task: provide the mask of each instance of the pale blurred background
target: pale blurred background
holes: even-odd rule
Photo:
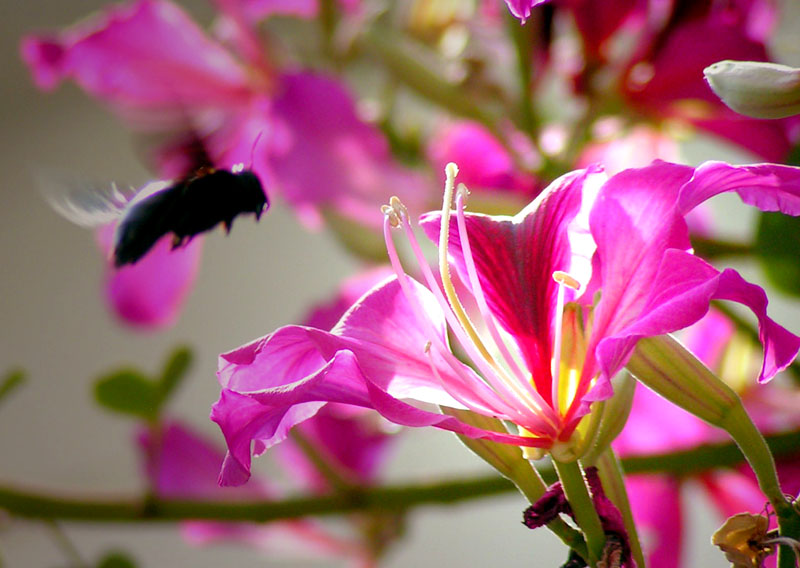
[[[29,383],[0,407],[0,482],[52,490],[131,494],[143,487],[132,441],[133,421],[109,414],[93,404],[90,389],[95,377],[126,362],[156,372],[169,350],[180,343],[194,347],[197,357],[191,376],[174,399],[172,411],[221,441],[217,428],[206,418],[219,390],[214,376],[217,354],[295,320],[315,301],[323,300],[356,265],[324,234],[307,234],[280,203],[256,225],[250,218],[239,221],[228,238],[218,231],[207,237],[200,276],[178,324],[166,332],[145,335],[120,326],[106,310],[100,295],[102,262],[91,233],[69,223],[50,210],[32,182],[39,169],[67,171],[91,180],[146,181],[147,174],[138,161],[135,141],[116,119],[69,84],[51,95],[37,92],[18,57],[18,40],[25,32],[63,27],[104,4],[98,0],[0,2],[0,34],[3,80],[0,89],[0,166],[3,182],[0,210],[0,307],[0,372],[17,365],[29,371]],[[525,503],[519,495],[512,494],[457,506],[422,508],[410,516],[407,538],[390,552],[384,565],[388,568],[450,566],[558,567],[566,558],[565,548],[545,531],[531,532],[520,523]],[[184,543],[175,529],[167,525],[99,525],[69,522],[62,526],[90,564],[111,548],[128,550],[142,567],[178,566],[213,567],[230,564],[239,567],[343,565],[270,556],[241,547],[194,548]],[[488,467],[461,447],[452,435],[433,431],[403,431],[389,466],[389,480],[433,479],[441,475],[488,472]],[[10,567],[49,568],[70,564],[41,524],[0,518],[0,564]],[[717,523],[700,493],[690,493],[689,566],[727,566],[707,540]],[[182,3],[204,23],[211,14],[205,2]],[[747,221],[743,208],[732,201],[734,227]],[[790,314],[771,310],[776,319],[791,327]]]

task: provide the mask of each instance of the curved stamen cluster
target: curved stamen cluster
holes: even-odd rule
[[[534,387],[530,372],[525,369],[520,355],[513,353],[510,344],[489,307],[478,274],[470,246],[464,209],[468,191],[463,184],[455,188],[454,181],[457,170],[456,164],[448,164],[439,236],[439,283],[435,278],[411,227],[406,209],[396,196],[382,208],[385,216],[384,233],[388,253],[402,289],[419,320],[425,322],[432,337],[424,348],[433,374],[447,392],[469,409],[510,420],[518,426],[522,435],[541,440],[542,447],[549,447],[562,433],[564,422],[559,406],[559,380],[553,380],[552,402],[548,402]],[[474,374],[465,369],[436,330],[412,291],[408,276],[403,268],[391,234],[391,228],[402,228],[425,281],[440,307],[458,345],[469,358],[483,380],[477,380]],[[453,201],[460,245],[469,284],[483,333],[479,333],[459,298],[450,275],[448,256]],[[556,272],[553,276],[559,286],[553,366],[553,377],[560,376],[561,319],[564,303],[564,286],[577,289],[578,282],[566,273]],[[433,352],[442,356],[454,372],[456,380],[443,378],[433,365]]]

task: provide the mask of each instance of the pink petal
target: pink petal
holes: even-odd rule
[[[648,566],[652,568],[677,568],[681,565],[683,530],[682,508],[680,494],[680,485],[677,480],[666,476],[646,475],[635,475],[626,477],[626,486],[637,528]]]
[[[212,419],[220,425],[230,449],[220,478],[223,484],[242,484],[249,475],[251,442],[256,440],[255,453],[259,453],[285,438],[290,428],[314,415],[325,402],[334,402],[374,409],[391,421],[406,426],[434,426],[473,437],[526,445],[543,443],[535,439],[485,431],[465,424],[454,418],[422,410],[404,402],[399,398],[463,407],[443,385],[456,389],[462,385],[454,371],[432,347],[430,358],[425,352],[430,327],[419,323],[395,279],[373,290],[351,309],[330,333],[310,328],[290,326],[221,357],[219,379],[224,388],[212,411]],[[458,394],[469,399],[470,407],[492,416],[504,416],[505,406],[468,367],[457,367],[470,380]],[[434,300],[418,283],[415,287],[425,312],[435,318],[432,324],[443,341],[444,323]]]
[[[144,329],[168,327],[176,322],[182,306],[192,289],[199,265],[202,248],[202,237],[196,237],[185,246],[173,250],[169,236],[162,238],[138,263],[115,269],[110,257],[105,271],[105,288],[107,301],[114,313],[127,323]],[[98,233],[98,240],[106,254],[110,254],[113,226],[105,226]]]
[[[684,251],[669,250],[664,254],[661,266],[653,282],[651,295],[638,320],[615,336],[602,340],[598,348],[598,355],[605,372],[612,374],[621,366],[638,338],[663,334],[687,327],[704,316],[708,310],[710,301],[714,299],[724,299],[738,302],[748,307],[758,317],[760,342],[764,345],[764,357],[759,381],[764,382],[789,365],[794,359],[800,349],[800,339],[767,317],[766,311],[768,300],[762,288],[744,281],[736,271],[729,269],[719,272],[710,264]]]
[[[312,224],[320,223],[320,209],[331,208],[340,215],[371,227],[380,228],[383,218],[379,208],[396,194],[412,212],[421,212],[427,202],[427,189],[421,178],[394,163],[386,141],[378,130],[359,119],[353,99],[340,83],[333,79],[310,73],[295,73],[281,76],[279,91],[273,101],[275,128],[270,144],[269,164],[278,185],[288,201]]]
[[[400,425],[417,427],[432,426],[456,432],[471,437],[521,445],[537,444],[535,439],[482,430],[468,425],[452,417],[418,409],[392,396],[367,379],[359,369],[356,357],[350,351],[339,351],[319,372],[279,387],[242,395],[223,388],[219,401],[213,406],[211,418],[220,425],[229,447],[229,452],[220,475],[220,483],[224,485],[239,485],[249,478],[251,441],[257,440],[256,450],[266,449],[285,438],[289,429],[315,412],[323,401],[355,405],[376,410],[387,419]]]
[[[634,401],[629,418],[622,432],[614,442],[614,448],[621,456],[654,454],[692,448],[704,443],[718,441],[719,437],[714,428],[675,405],[669,402],[642,385],[638,385],[634,397]]]
[[[600,55],[603,44],[632,14],[638,11],[645,12],[641,8],[641,3],[636,0],[618,0],[614,2],[604,2],[600,0],[567,0],[565,3],[570,9],[586,49],[596,57]]]
[[[506,0],[509,9],[514,16],[520,19],[523,24],[530,17],[532,9],[537,6],[546,2],[548,0]]]
[[[660,266],[662,257],[667,248],[689,249],[688,229],[683,218],[674,213],[679,188],[691,177],[692,168],[656,161],[649,167],[626,170],[612,177],[602,188],[590,216],[591,231],[597,246],[591,288],[602,288],[602,298],[595,311],[591,340],[596,343],[603,337],[615,333],[639,317],[650,295],[653,280]]]
[[[209,105],[241,100],[249,96],[247,72],[229,54],[223,47],[212,40],[175,4],[162,0],[140,0],[136,3],[111,7],[93,19],[76,25],[54,36],[30,36],[23,39],[22,46],[23,57],[32,69],[37,83],[45,88],[53,88],[60,80],[71,78],[90,94],[115,105],[140,108],[171,107],[183,109],[188,105]]]
[[[377,284],[393,275],[393,271],[389,267],[381,266],[360,273],[346,280],[342,285],[335,298],[327,302],[313,306],[302,320],[304,325],[325,330],[329,330],[335,325],[348,309],[352,305],[368,291]]]
[[[763,211],[778,211],[795,216],[800,215],[800,168],[773,164],[761,164],[741,166],[735,166],[722,162],[705,162],[698,167],[692,177],[680,191],[679,210],[685,214],[704,201],[720,193],[732,191],[736,192],[745,203],[757,207]]]
[[[480,124],[471,122],[458,122],[441,127],[431,138],[427,151],[428,157],[434,171],[442,172],[449,161],[459,165],[458,181],[465,184],[472,191],[480,188],[494,190],[511,190],[531,197],[535,195],[536,185],[534,177],[517,171],[508,152],[493,135]]]

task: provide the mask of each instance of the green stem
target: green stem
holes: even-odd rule
[[[554,467],[562,484],[566,498],[572,509],[578,524],[585,536],[588,552],[588,564],[594,567],[602,556],[605,544],[605,535],[601,523],[585,481],[582,470],[578,462],[560,462],[553,460]]]
[[[533,57],[533,49],[536,39],[531,23],[521,25],[518,19],[506,11],[506,28],[513,42],[516,54],[517,76],[519,91],[520,124],[533,140],[538,143],[536,133],[537,121],[532,102],[532,95],[531,91],[533,79],[532,73]]]
[[[739,446],[756,476],[760,489],[769,500],[777,516],[780,535],[796,540],[800,540],[800,514],[786,498],[780,486],[773,456],[763,436],[752,421],[741,402],[729,411],[721,425],[731,436]],[[778,557],[778,568],[796,568],[794,551],[787,545],[780,545]]]
[[[692,235],[691,241],[697,255],[709,260],[721,257],[744,257],[752,255],[754,252],[753,246],[747,243],[743,243],[731,241],[725,241],[701,237],[696,235]]]
[[[29,518],[104,522],[155,522],[194,519],[263,522],[317,515],[334,515],[356,511],[382,510],[401,511],[424,505],[443,505],[504,494],[518,490],[513,483],[495,474],[467,480],[462,479],[358,489],[351,495],[288,498],[282,501],[251,501],[247,503],[234,503],[200,500],[185,501],[165,500],[150,496],[131,498],[104,499],[95,497],[69,497],[19,489],[8,485],[0,486],[0,508],[14,515]],[[705,445],[692,449],[653,455],[631,456],[620,460],[626,474],[644,473],[663,473],[679,476],[691,476],[715,469],[736,467],[744,461],[741,452],[733,442]],[[775,457],[796,455],[800,446],[800,430],[768,436],[764,439]],[[552,469],[541,467],[539,471],[546,484],[557,480]],[[520,490],[530,499],[537,495],[535,486],[531,484]]]
[[[599,455],[596,464],[606,494],[622,514],[633,556],[639,568],[645,568],[646,564],[639,539],[624,481],[623,472],[620,464],[615,454],[611,448],[607,446],[607,449]]]
[[[0,486],[0,507],[11,514],[26,518],[51,519],[97,522],[164,522],[191,519],[228,521],[265,522],[309,516],[327,516],[358,511],[375,512],[400,512],[422,505],[445,505],[515,491],[514,487],[508,480],[497,475],[492,475],[469,480],[449,480],[442,482],[371,488],[357,488],[345,494],[290,498],[280,501],[223,502],[210,500],[184,500],[150,497],[121,499],[77,498],[50,495]]]

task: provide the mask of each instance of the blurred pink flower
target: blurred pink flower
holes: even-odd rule
[[[517,194],[531,200],[541,188],[533,176],[519,170],[506,149],[486,128],[475,122],[460,121],[441,125],[431,137],[427,151],[428,159],[434,171],[443,171],[447,163],[452,162],[459,164],[459,181],[467,185],[470,191],[486,190],[488,195],[496,196],[499,190]],[[512,134],[508,139],[515,140]]]
[[[220,449],[199,433],[177,422],[168,422],[156,433],[148,429],[142,429],[138,436],[138,444],[142,453],[144,470],[151,487],[160,498],[216,500],[229,502],[278,499],[283,493],[263,479],[255,479],[244,488],[221,488],[216,481],[225,455]],[[187,541],[200,545],[230,542],[242,543],[273,554],[277,552],[288,556],[345,557],[361,562],[367,551],[355,540],[335,535],[316,522],[304,520],[294,520],[268,524],[246,523],[228,523],[204,521],[189,521],[182,523],[182,532]]]
[[[749,150],[762,159],[779,162],[784,160],[791,146],[793,120],[761,120],[744,117],[727,108],[705,84],[702,71],[707,66],[724,59],[763,61],[770,60],[766,47],[777,13],[776,4],[769,0],[737,0],[730,2],[697,2],[679,0],[659,25],[653,25],[654,18],[650,18],[650,26],[642,36],[636,54],[629,63],[621,86],[624,99],[636,109],[653,117],[683,121]]]

